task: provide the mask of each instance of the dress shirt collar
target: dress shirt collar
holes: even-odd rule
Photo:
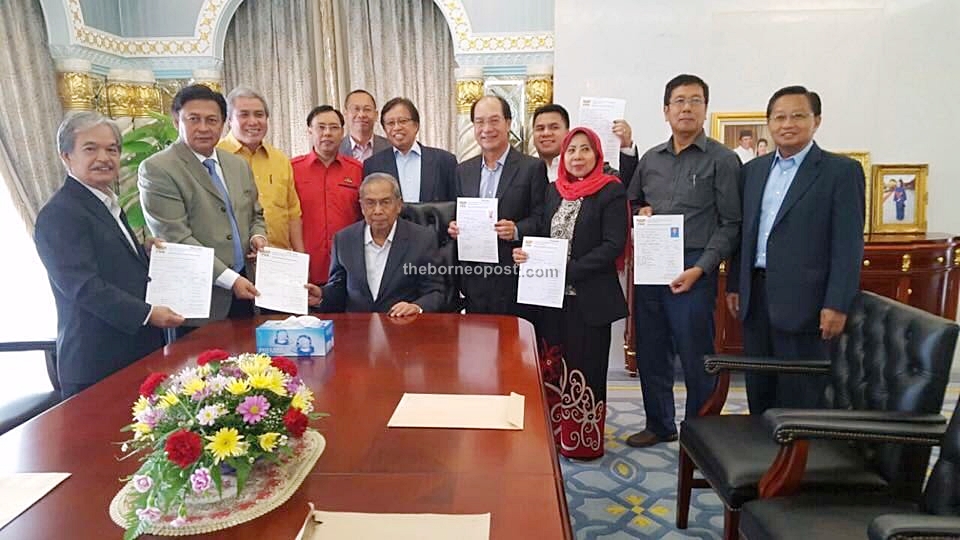
[[[486,164],[486,160],[481,156],[481,162],[484,168],[487,168],[487,170],[493,171],[498,170],[502,168],[510,151],[511,147],[508,145],[506,150],[504,152],[496,161],[497,167],[493,169],[488,168]]]
[[[372,245],[378,248],[384,247],[392,244],[395,234],[397,226],[397,221],[395,221],[387,238],[383,246],[376,246],[372,236],[371,230],[369,225],[365,223],[364,230],[364,245],[367,246]]]
[[[771,168],[775,167],[779,165],[781,169],[785,170],[791,168],[788,164],[792,160],[796,167],[799,167],[803,162],[814,144],[812,139],[802,150],[788,158],[782,158],[779,148],[776,152]]]
[[[693,142],[691,146],[694,146],[700,149],[700,151],[705,152],[706,150],[707,138],[704,130],[701,130]],[[675,153],[673,141],[673,135],[664,143],[662,143],[654,148],[658,152],[666,151],[672,154]]]
[[[117,196],[113,191],[105,192],[99,189],[89,186],[72,175],[68,175],[89,191],[109,209],[112,213],[114,206],[119,210],[119,205]]]
[[[204,156],[194,150],[188,146],[188,148],[195,157],[203,164],[207,159],[213,159],[217,166],[221,166],[219,159],[215,148],[211,156]]]
[[[310,153],[312,156],[314,161],[322,166],[326,166],[321,159],[314,148],[310,148]],[[332,167],[334,163],[340,163],[341,154],[338,153],[334,157],[333,161],[328,165]]]
[[[262,141],[260,145],[256,150],[252,152],[237,139],[231,131],[220,141],[222,148],[233,154],[236,154],[242,152],[253,154],[263,151],[267,158],[270,158],[271,148],[265,141]]]
[[[422,150],[418,142],[415,141],[410,150],[406,153],[401,152],[397,147],[393,147],[395,157],[398,156],[408,157],[412,152],[418,156],[422,156]]]
[[[351,148],[352,150],[356,150],[358,147],[361,149],[373,148],[373,144],[375,135],[371,135],[370,139],[365,143],[360,143],[350,134]]]

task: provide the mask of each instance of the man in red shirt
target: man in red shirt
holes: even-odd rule
[[[332,240],[336,232],[361,219],[359,200],[359,189],[362,179],[362,164],[353,158],[338,154],[340,144],[344,134],[344,116],[330,105],[322,105],[314,108],[307,116],[307,124],[312,146],[311,152],[291,159],[295,185],[300,201],[303,224],[304,247],[310,258],[310,282],[321,285],[327,283],[330,264]]]

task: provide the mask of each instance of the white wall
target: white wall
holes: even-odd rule
[[[574,110],[581,94],[627,98],[627,113],[640,151],[666,139],[670,133],[661,113],[664,83],[683,71],[700,75],[711,85],[709,111],[763,111],[772,91],[789,84],[802,84],[820,93],[824,104],[823,123],[815,139],[828,150],[870,150],[872,163],[929,163],[929,231],[960,233],[960,141],[954,127],[960,120],[960,0],[751,0],[608,0],[585,3],[581,0],[555,0],[555,100]]]

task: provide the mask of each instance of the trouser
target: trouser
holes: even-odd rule
[[[751,277],[750,305],[743,326],[743,343],[745,356],[765,356],[793,360],[804,359],[819,360],[827,357],[828,349],[818,330],[807,332],[787,332],[774,328],[770,323],[769,309],[766,290],[766,273],[756,268]],[[799,408],[816,408],[829,377],[821,375],[753,373],[747,372],[745,379],[750,414],[761,414],[768,409],[776,407]]]
[[[675,354],[679,356],[687,390],[686,417],[694,418],[713,390],[717,378],[706,373],[703,367],[704,355],[713,354],[715,329],[714,314],[717,290],[716,273],[704,274],[687,293],[675,294],[665,285],[636,285],[634,300],[634,312],[637,362],[646,417],[646,428],[662,438],[677,433],[673,389],[674,379],[673,358]],[[700,257],[702,250],[692,250],[685,253],[685,268],[690,268]]]

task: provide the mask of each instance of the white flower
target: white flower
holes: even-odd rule
[[[133,486],[136,491],[140,493],[144,493],[150,490],[152,486],[153,482],[149,476],[145,475],[134,475],[133,479]]]
[[[158,521],[162,516],[162,512],[159,508],[153,507],[147,507],[145,508],[136,510],[136,515],[140,520],[148,523],[152,523]]]
[[[170,524],[172,527],[177,528],[181,527],[186,524],[186,519],[182,516],[178,516],[178,517],[171,521]]]
[[[196,417],[199,424],[205,426],[212,426],[218,418],[227,412],[223,404],[217,404],[209,405],[201,408]]]

